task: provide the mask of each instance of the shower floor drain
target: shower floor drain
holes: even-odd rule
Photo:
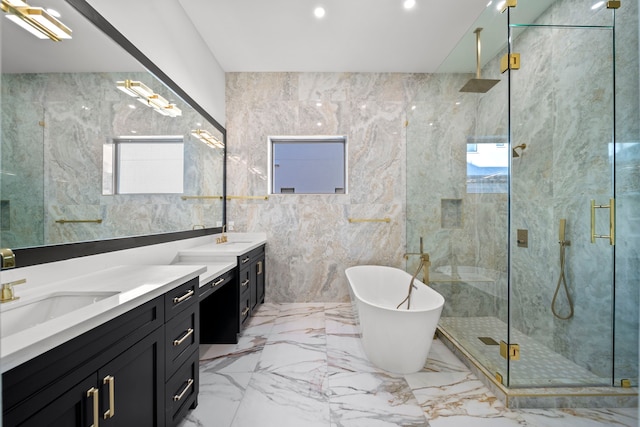
[[[486,337],[482,336],[484,337],[478,337],[478,339],[484,343],[486,345],[499,345],[499,343],[492,338],[490,337]]]

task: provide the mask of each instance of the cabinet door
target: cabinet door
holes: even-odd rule
[[[60,427],[85,427],[93,424],[94,416],[94,399],[98,399],[98,395],[96,386],[96,375],[94,374],[86,378],[75,386],[63,393],[55,400],[24,422],[19,424],[20,426],[29,427],[39,427],[43,426]],[[5,419],[5,426],[18,425],[10,420]]]
[[[261,304],[264,303],[265,297],[265,257],[263,254],[256,262],[256,277],[257,299],[257,304]]]
[[[160,328],[103,367],[98,372],[98,381],[100,389],[101,415],[100,426],[105,427],[111,426],[128,427],[132,426],[141,427],[147,426],[152,427],[165,425],[162,407],[164,376],[164,328]]]

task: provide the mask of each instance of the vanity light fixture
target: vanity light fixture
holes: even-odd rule
[[[161,96],[155,93],[143,83],[138,81],[125,80],[117,82],[117,88],[136,99],[143,104],[149,106],[162,115],[173,117],[181,116],[182,112],[175,104],[171,103]]]
[[[30,6],[22,0],[2,0],[1,4],[1,8],[5,13],[7,18],[40,39],[50,39],[54,41],[60,41],[64,39],[71,39],[72,30],[62,23],[43,8]]]
[[[191,131],[191,135],[198,139],[204,143],[210,146],[218,148],[224,148],[224,144],[215,137],[209,132],[206,130],[200,129],[196,129]]]

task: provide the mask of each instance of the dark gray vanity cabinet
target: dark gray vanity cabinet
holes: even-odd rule
[[[241,331],[252,314],[254,314],[260,304],[264,302],[265,290],[265,244],[246,253],[238,257],[239,281],[240,304],[239,331]]]
[[[198,277],[171,291],[125,313],[3,374],[3,423],[4,427],[21,426],[62,426],[67,427],[99,425],[104,426],[175,426],[188,408],[197,405],[198,381],[197,359]],[[194,319],[191,323],[184,319]]]

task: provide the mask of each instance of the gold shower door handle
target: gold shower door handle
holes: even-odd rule
[[[596,205],[595,200],[591,199],[591,243],[595,243],[596,238],[601,238],[608,239],[611,246],[615,245],[615,199],[611,197],[609,205]],[[596,234],[595,227],[596,229],[596,209],[600,208],[605,209],[609,209],[609,235],[602,235]]]

